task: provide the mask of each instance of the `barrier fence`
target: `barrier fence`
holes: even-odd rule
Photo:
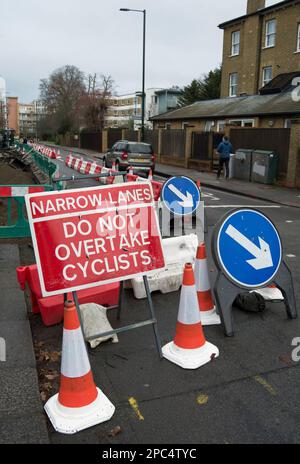
[[[63,188],[62,182],[54,182],[55,177],[59,174],[59,167],[47,156],[39,152],[32,146],[15,142],[14,148],[21,156],[29,155],[35,166],[45,175],[49,178],[49,184],[23,185],[0,185],[0,238],[25,238],[31,236],[25,204],[25,195],[31,193],[59,190]]]
[[[1,204],[0,209],[1,213],[0,234],[0,238],[23,238],[31,236],[30,228],[28,223],[25,202],[25,194],[34,193],[54,190],[52,185],[0,185],[0,194]]]

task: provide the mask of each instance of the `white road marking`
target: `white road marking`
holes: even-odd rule
[[[279,209],[283,208],[281,206],[271,205],[205,205],[205,208],[224,208],[222,209],[231,208],[263,208],[275,209]]]
[[[296,255],[290,254],[285,256],[287,256],[287,258],[296,258]]]
[[[287,221],[285,222],[287,223],[293,223],[293,221],[289,220]]]

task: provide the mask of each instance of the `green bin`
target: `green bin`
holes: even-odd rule
[[[279,158],[278,154],[271,150],[267,151],[263,150],[253,150],[252,163],[251,178],[252,182],[272,185],[276,182],[278,172]]]

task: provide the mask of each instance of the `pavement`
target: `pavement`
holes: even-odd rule
[[[45,418],[39,392],[35,358],[31,332],[23,292],[20,291],[16,276],[16,269],[20,264],[19,249],[17,244],[1,244],[0,249],[0,338],[5,340],[6,348],[6,361],[0,362],[1,373],[0,378],[0,444],[32,443],[47,444],[49,440]]]
[[[116,406],[116,412],[110,421],[72,436],[59,435],[50,427],[49,439],[51,443],[88,443],[116,445],[135,444],[275,443],[300,443],[300,405],[299,401],[300,363],[292,361],[293,339],[300,337],[300,319],[288,320],[283,303],[269,303],[264,314],[247,313],[234,309],[233,314],[235,337],[229,339],[225,337],[221,326],[205,327],[207,341],[219,346],[220,358],[196,371],[185,371],[158,357],[152,328],[148,327],[120,334],[118,344],[106,343],[89,354],[95,382]],[[45,421],[38,395],[36,373],[28,322],[22,293],[17,288],[14,271],[19,262],[17,251],[13,248],[4,249],[1,244],[0,251],[5,268],[0,273],[0,288],[5,289],[1,301],[2,309],[0,317],[7,325],[6,336],[12,347],[10,364],[3,367],[6,374],[0,381],[0,390],[5,392],[0,401],[0,441],[47,441]],[[217,186],[205,187],[206,183],[215,181],[215,177],[200,173],[207,214],[208,231],[206,239],[212,285],[216,277],[216,267],[212,259],[209,245],[214,226],[223,214],[236,207],[245,206],[258,208],[271,218],[280,232],[284,247],[284,258],[292,271],[298,305],[300,300],[300,270],[298,264],[300,253],[299,231],[300,223],[298,192],[289,190],[289,198],[283,198],[282,188],[266,189],[253,185],[244,187],[252,190],[248,196],[238,190],[239,181],[220,181]],[[166,294],[154,293],[153,298],[162,344],[166,344],[174,337],[180,293]],[[141,321],[148,317],[147,301],[134,299],[132,292],[128,289],[125,294],[121,323],[117,322],[115,311],[110,311],[109,318],[113,327]],[[157,170],[158,176],[187,175],[198,180],[199,172],[158,165]],[[40,338],[55,340],[61,345],[61,326],[40,328]],[[79,152],[91,158],[101,158],[101,154],[86,150]],[[69,174],[63,163],[67,151],[62,151],[63,161],[58,161],[64,174]],[[12,438],[15,425],[20,434]],[[95,180],[86,180],[86,185],[94,185]],[[117,426],[120,434],[111,433]]]
[[[156,163],[155,175],[163,177],[182,176],[187,176],[195,180],[200,180],[203,187],[212,188],[212,189],[230,193],[234,192],[242,196],[259,199],[265,201],[278,204],[300,208],[300,189],[295,189],[285,188],[278,185],[266,185],[231,179],[227,181],[223,179],[218,180],[215,173],[202,172],[192,169],[186,169],[181,167],[177,167]],[[103,153],[92,151],[93,150],[65,147],[60,147],[68,152],[76,153],[87,157],[93,160],[96,159],[102,159],[104,155]]]

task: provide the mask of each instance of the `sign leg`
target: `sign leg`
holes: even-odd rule
[[[241,289],[236,286],[232,283],[220,272],[219,272],[214,288],[214,293],[218,314],[219,312],[222,322],[223,326],[226,336],[230,337],[234,336],[233,322],[232,315],[232,305],[236,297],[241,293]]]
[[[290,270],[286,263],[283,261],[281,265],[278,273],[275,280],[275,283],[284,296],[287,314],[290,319],[297,319],[298,316],[297,311],[295,295],[292,275]]]
[[[121,317],[122,304],[124,296],[124,283],[122,280],[120,283],[119,299],[118,304],[117,316],[117,320],[120,321]]]
[[[148,301],[149,308],[151,317],[153,320],[153,327],[157,348],[158,352],[161,359],[163,359],[163,357],[161,345],[157,324],[157,320],[156,318],[153,304],[150,290],[147,276],[144,276],[143,279]]]
[[[83,324],[82,320],[81,315],[77,293],[75,290],[73,293],[72,291],[74,301],[76,308],[80,324],[84,339],[85,341],[85,336]]]

